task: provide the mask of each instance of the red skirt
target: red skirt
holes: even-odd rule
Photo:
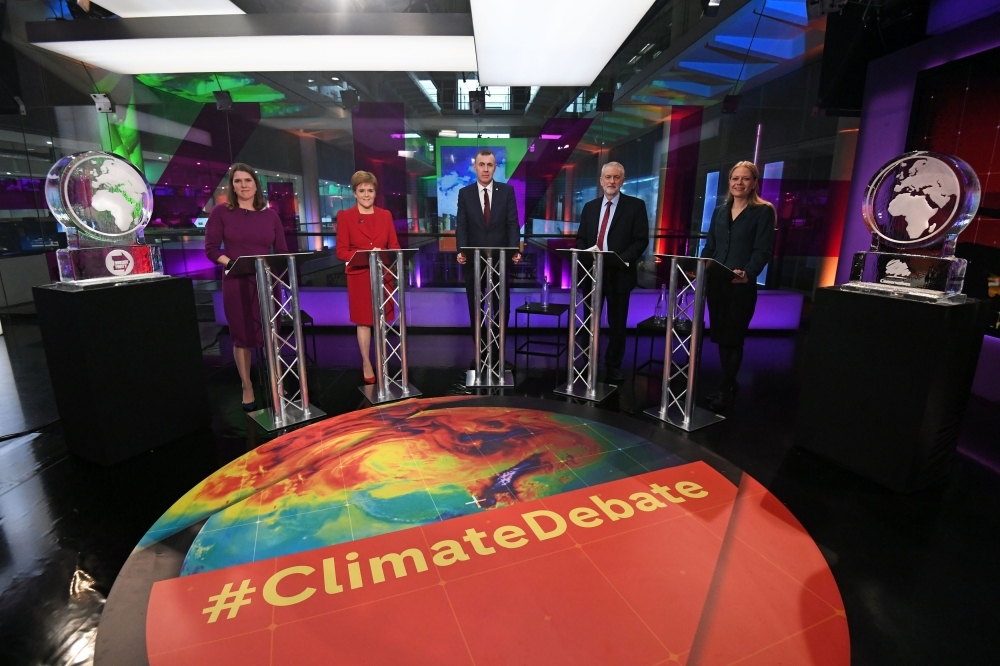
[[[349,304],[349,314],[351,323],[361,326],[373,326],[373,316],[371,296],[370,271],[364,270],[360,271],[347,273],[347,281]],[[395,318],[394,307],[390,303],[386,309],[386,320],[392,322]],[[393,283],[388,277],[385,281],[386,295],[391,291]]]

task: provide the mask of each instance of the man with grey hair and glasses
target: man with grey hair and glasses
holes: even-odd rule
[[[610,331],[609,340],[605,354],[606,383],[615,383],[623,381],[621,366],[625,350],[626,326],[631,292],[637,284],[637,265],[649,242],[649,222],[645,201],[620,192],[625,178],[625,169],[619,162],[608,162],[600,169],[600,197],[587,203],[581,212],[576,244],[577,249],[595,248],[615,252],[628,266],[621,268],[605,266],[602,289]]]

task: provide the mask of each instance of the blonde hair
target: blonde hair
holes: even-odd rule
[[[378,188],[377,179],[371,172],[360,170],[353,174],[350,181],[352,191],[356,191],[359,186],[363,184],[370,184],[375,188],[376,192]]]
[[[754,181],[754,187],[749,196],[748,206],[755,206],[766,205],[774,208],[773,204],[761,198],[759,194],[760,176],[759,170],[753,162],[744,160],[736,163],[729,171],[728,178],[731,179],[733,172],[738,168],[742,167],[749,170]],[[734,198],[731,192],[727,196],[726,205],[731,206],[733,202]]]

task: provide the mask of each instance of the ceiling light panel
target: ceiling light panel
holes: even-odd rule
[[[470,36],[361,35],[268,35],[270,36],[186,37],[45,42],[34,45],[86,63],[121,74],[163,74],[223,71],[410,71],[477,71],[475,39]]]
[[[228,0],[101,0],[100,6],[124,18],[179,16],[245,14],[242,10]]]
[[[612,4],[590,0],[506,0],[500,3],[493,0],[471,0],[480,83],[485,86],[590,86],[651,6],[654,0],[617,0]]]

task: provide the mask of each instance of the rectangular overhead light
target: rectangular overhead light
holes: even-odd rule
[[[245,14],[245,12],[228,0],[100,0],[100,6],[123,18],[177,16]]]
[[[449,14],[346,14],[261,14],[221,16],[141,18],[95,21],[34,22],[26,24],[27,38],[33,45],[120,74],[165,74],[234,71],[477,71],[477,60],[470,16]]]
[[[654,0],[617,0],[612,6],[595,0],[515,0],[471,0],[471,5],[480,83],[485,86],[590,86],[651,6]],[[511,39],[516,37],[517,42],[529,46],[512,49]]]
[[[411,68],[427,71],[475,71],[477,66],[473,37],[367,36],[328,35],[324,36],[265,36],[174,38],[40,43],[35,45],[73,59],[120,74],[224,72],[309,71],[318,70],[359,71],[405,71]]]

